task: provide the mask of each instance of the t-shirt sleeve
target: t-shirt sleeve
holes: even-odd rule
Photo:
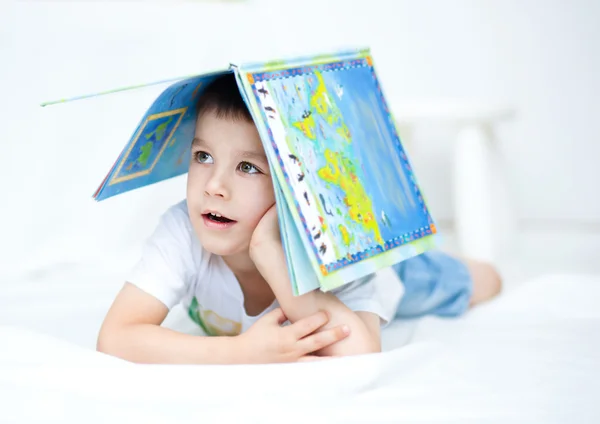
[[[127,281],[153,296],[170,309],[182,299],[190,285],[195,267],[191,251],[191,226],[185,210],[179,205],[171,208],[161,217],[155,230],[143,246],[141,258],[128,275]]]
[[[333,292],[348,308],[356,312],[361,311],[374,313],[380,317],[382,326],[386,326],[389,322],[393,320],[399,303],[404,292],[403,285],[391,268],[387,268],[343,286]]]

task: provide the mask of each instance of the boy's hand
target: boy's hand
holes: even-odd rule
[[[319,312],[298,321],[288,326],[281,326],[287,319],[281,309],[277,308],[259,319],[248,331],[238,336],[247,361],[251,363],[274,363],[304,361],[313,353],[345,338],[350,334],[347,326],[339,326],[316,333],[314,332],[324,326],[330,320],[325,312]]]
[[[272,244],[273,242],[277,243],[281,243],[281,239],[278,222],[276,203],[270,208],[269,208],[259,222],[253,233],[250,242],[250,255],[254,254],[261,247],[265,245]]]

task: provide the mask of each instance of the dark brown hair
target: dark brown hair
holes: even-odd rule
[[[206,86],[199,99],[196,105],[197,115],[201,116],[207,113],[213,113],[219,118],[238,120],[244,120],[252,123],[252,117],[240,93],[235,77],[233,73],[229,73],[219,76]]]

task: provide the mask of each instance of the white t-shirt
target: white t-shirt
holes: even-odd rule
[[[221,257],[207,252],[198,241],[190,221],[186,201],[182,201],[168,209],[162,216],[156,229],[144,245],[141,258],[129,275],[128,281],[158,299],[170,309],[181,302],[190,317],[209,335],[236,335],[245,331],[260,317],[278,306],[276,301],[258,316],[249,316],[245,311],[243,294],[237,279]],[[367,311],[378,315],[384,325],[393,318],[403,292],[403,287],[394,272],[381,272],[348,284],[332,292],[352,311]]]

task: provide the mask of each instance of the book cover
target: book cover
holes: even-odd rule
[[[436,228],[400,139],[368,49],[280,61],[236,66],[183,79],[165,89],[146,112],[123,151],[94,195],[98,201],[187,172],[196,116],[195,105],[204,87],[220,74],[231,72],[235,74],[241,94],[249,108],[260,135],[272,170],[282,239],[294,292],[298,295],[317,288],[328,291],[437,246]]]
[[[275,183],[280,189],[281,204],[279,214],[283,229],[282,236],[290,251],[297,251],[302,243],[320,288],[329,290],[421,253],[435,246],[436,228],[402,145],[375,70],[372,57],[368,49],[322,56],[238,67],[239,81],[257,125],[274,172]],[[309,277],[306,258],[298,258],[290,275],[300,294],[318,284]],[[295,281],[302,274],[302,282]]]

